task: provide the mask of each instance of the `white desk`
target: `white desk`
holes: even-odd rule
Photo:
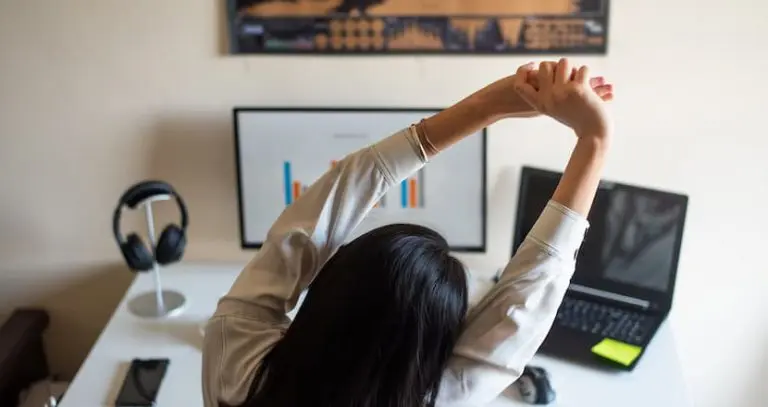
[[[154,288],[151,276],[147,274],[139,275],[128,291],[76,376],[59,407],[83,407],[112,406],[131,359],[138,358],[166,357],[172,360],[158,397],[158,407],[201,407],[201,350],[202,338],[199,327],[211,316],[218,298],[228,290],[243,264],[221,265],[180,264],[163,270],[163,283],[166,288],[179,290],[187,296],[187,304],[183,314],[170,320],[143,320],[128,313],[127,302],[138,294]],[[532,363],[549,370],[558,398],[552,407],[572,406],[585,407],[674,407],[687,406],[684,385],[671,330],[665,325],[660,331],[634,373],[605,372],[555,360],[538,355]],[[491,406],[506,407],[528,405],[515,400],[515,394],[511,392],[495,401]]]

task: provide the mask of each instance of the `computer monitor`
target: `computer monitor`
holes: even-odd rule
[[[578,254],[572,284],[585,289],[613,293],[643,302],[649,310],[667,311],[671,308],[688,201],[685,195],[607,181],[602,181],[588,217],[590,225]],[[515,231],[513,242],[513,253],[517,249],[554,193],[562,173],[529,167],[524,167],[522,171]]]
[[[439,109],[404,108],[251,108],[234,108],[234,124],[240,217],[241,245],[245,248],[259,248],[270,227],[284,209],[299,197],[305,189],[345,156],[391,135],[440,111]],[[392,187],[351,235],[351,239],[371,229],[393,223],[413,223],[429,227],[441,233],[454,251],[483,252],[486,247],[486,130],[483,129],[432,158],[421,170]]]

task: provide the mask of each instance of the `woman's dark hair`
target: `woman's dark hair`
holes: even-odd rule
[[[434,406],[442,375],[460,333],[467,308],[467,282],[463,265],[449,253],[447,242],[436,231],[416,225],[396,224],[372,230],[339,249],[324,266],[310,287],[304,302],[286,334],[267,356],[251,387],[251,393],[242,407],[412,407]]]

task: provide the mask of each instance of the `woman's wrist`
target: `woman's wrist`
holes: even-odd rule
[[[582,149],[590,150],[597,154],[604,154],[610,146],[610,136],[608,131],[601,131],[599,132],[586,132],[576,133],[578,139],[577,144],[582,145]]]
[[[508,117],[512,114],[510,110],[513,110],[498,97],[493,90],[488,90],[484,89],[477,92],[466,99],[467,102],[472,104],[477,116],[489,125],[493,124]]]
[[[493,124],[503,118],[503,109],[491,95],[482,91],[479,91],[458,103],[465,105],[466,111],[471,112],[471,115],[477,120],[481,121],[487,125]]]
[[[557,188],[553,195],[552,199],[557,202],[586,217],[591,207],[600,181],[608,146],[602,139],[595,137],[581,137],[576,143]]]
[[[426,138],[434,154],[447,148],[463,138],[473,134],[493,123],[493,111],[487,102],[478,94],[473,94],[450,107],[422,121],[417,127],[417,131],[423,133],[419,136]]]

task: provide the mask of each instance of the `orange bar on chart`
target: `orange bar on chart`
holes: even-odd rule
[[[417,207],[417,183],[415,179],[411,179],[410,181],[409,179],[409,205],[412,209]]]
[[[301,185],[299,182],[295,181],[293,183],[293,197],[294,201],[296,199],[300,196],[301,190]]]

